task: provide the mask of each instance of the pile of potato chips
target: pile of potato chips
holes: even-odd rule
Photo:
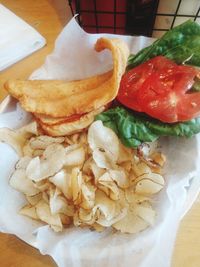
[[[102,232],[106,227],[112,227],[124,233],[136,233],[155,223],[156,213],[152,206],[152,197],[162,189],[165,182],[161,173],[166,158],[161,153],[155,152],[145,156],[132,149],[127,148],[122,145],[114,132],[110,129],[104,126],[101,121],[95,121],[90,126],[88,130],[70,136],[62,137],[53,137],[42,135],[38,132],[35,121],[20,129],[15,131],[8,129],[0,129],[0,140],[9,143],[19,154],[20,158],[10,179],[10,185],[17,190],[23,193],[26,197],[28,204],[21,209],[19,213],[36,220],[39,220],[47,224],[57,232],[62,231],[66,227],[73,226],[88,227]]]

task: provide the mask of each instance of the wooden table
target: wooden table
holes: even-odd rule
[[[0,73],[0,99],[3,99],[7,95],[3,88],[3,83],[10,78],[26,78],[31,74],[33,70],[40,66],[44,62],[45,56],[52,51],[56,37],[67,21],[70,17],[70,12],[66,0],[1,0],[1,3],[7,7],[34,27],[47,39],[47,45],[39,51]],[[200,196],[196,201],[192,208],[182,221],[177,237],[172,262],[172,267],[200,267]],[[11,235],[4,234],[0,234],[0,267],[55,267],[56,265],[50,257],[41,255],[38,251]]]

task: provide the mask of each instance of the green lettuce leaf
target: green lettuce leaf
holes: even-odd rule
[[[149,117],[143,114],[138,113],[129,111],[122,107],[116,107],[100,114],[95,117],[95,120],[101,120],[106,127],[113,129],[120,139],[125,146],[134,148],[138,147],[141,143],[146,142],[151,142],[157,140],[161,136],[169,136],[190,137],[200,132],[200,118],[196,118],[186,122],[182,122],[170,124],[164,123],[158,120]]]
[[[174,61],[178,64],[185,62],[190,65],[199,66],[200,68],[200,25],[197,23],[189,20],[184,23],[172,29],[164,34],[161,38],[157,40],[151,45],[143,49],[138,53],[135,56],[131,55],[128,62],[128,70],[142,63],[155,56],[162,55]]]

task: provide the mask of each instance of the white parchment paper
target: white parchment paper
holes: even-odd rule
[[[200,169],[198,165],[200,158],[199,147],[200,149],[200,137],[198,135],[190,139],[180,138],[164,138],[160,139],[159,144],[163,153],[167,156],[167,163],[165,169],[166,188],[155,198],[154,203],[158,214],[156,224],[152,227],[136,235],[121,234],[109,229],[101,233],[72,227],[61,233],[55,233],[50,228],[23,216],[18,215],[18,211],[25,201],[24,197],[13,189],[8,185],[9,177],[13,170],[18,157],[15,153],[7,144],[0,144],[0,231],[8,233],[14,234],[29,244],[37,248],[44,254],[48,254],[52,256],[59,267],[100,267],[104,266],[109,267],[122,267],[126,266],[139,267],[169,267],[175,239],[180,220],[192,205],[200,189]],[[100,35],[96,34],[87,34],[80,28],[73,18],[57,38],[54,52],[47,57],[45,64],[31,75],[31,79],[78,79],[104,72],[112,67],[111,57],[108,51],[97,53],[93,50],[94,43]],[[0,116],[0,127],[5,127],[16,128],[21,126],[31,120],[30,115],[23,111],[17,103],[11,99],[7,99],[1,107],[4,111]],[[129,46],[132,53],[136,53],[140,49],[152,42],[152,38],[138,37],[117,36],[126,41]]]

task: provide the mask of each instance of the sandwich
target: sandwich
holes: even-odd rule
[[[172,29],[151,45],[145,48],[135,55],[130,55],[126,72],[122,77],[119,90],[117,97],[118,103],[116,107],[96,116],[96,119],[103,121],[104,125],[113,129],[124,144],[129,147],[137,147],[145,142],[152,142],[162,136],[190,137],[200,132],[200,55],[200,24],[189,20],[184,23]]]
[[[135,148],[145,142],[152,142],[163,136],[190,137],[200,132],[200,35],[200,25],[190,20],[172,29],[151,45],[143,49],[135,55],[129,55],[128,47],[121,39],[98,38],[94,48],[98,52],[108,48],[112,53],[113,61],[113,70],[103,74],[77,81],[28,81],[10,80],[4,86],[10,94],[17,99],[25,110],[32,113],[41,129],[47,134],[53,136],[63,136],[75,133],[87,128],[95,120],[101,120],[104,125],[114,130],[125,146]]]

